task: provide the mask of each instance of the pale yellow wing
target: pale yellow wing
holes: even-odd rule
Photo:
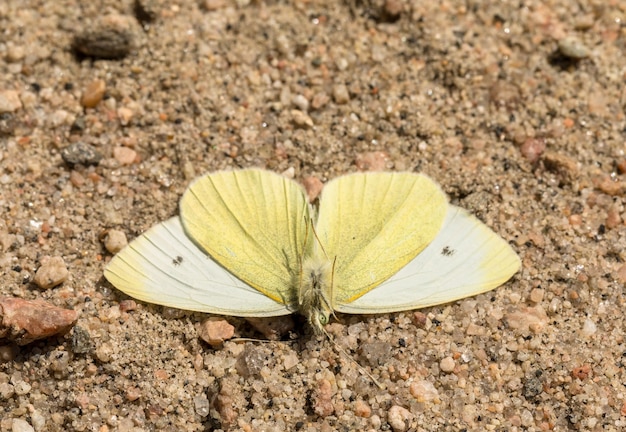
[[[190,238],[214,260],[235,276],[277,302],[292,306],[297,305],[297,293],[294,286],[300,271],[300,262],[305,242],[308,206],[303,189],[296,183],[272,172],[256,169],[216,172],[197,179],[183,195],[180,205],[180,217],[185,231]]]
[[[437,184],[424,175],[409,173],[360,173],[340,177],[328,183],[322,192],[316,229],[320,244],[334,265],[332,288],[333,309],[338,305],[352,302],[389,278],[417,256],[436,236],[441,228],[448,209],[447,199]]]

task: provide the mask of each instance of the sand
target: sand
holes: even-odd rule
[[[71,332],[20,347],[4,340],[0,347],[0,431],[284,431],[622,430],[626,425],[626,383],[624,330],[626,146],[625,141],[626,3],[618,1],[434,2],[393,0],[313,1],[141,1],[57,2],[11,0],[0,2],[0,295],[45,301],[81,313]],[[327,328],[347,357],[295,317],[295,328],[281,341],[268,341],[243,319],[227,317],[238,337],[265,340],[229,342],[216,349],[199,340],[197,327],[207,316],[132,301],[103,279],[103,269],[111,255],[102,244],[108,230],[121,230],[130,239],[176,213],[178,200],[191,179],[208,171],[255,166],[302,180],[324,182],[345,173],[374,169],[421,171],[440,183],[452,202],[471,211],[515,247],[523,267],[508,283],[486,294],[422,310],[372,316],[342,316]],[[66,282],[46,290],[31,282],[45,256],[61,256],[70,272]],[[383,386],[377,387],[357,363]]]

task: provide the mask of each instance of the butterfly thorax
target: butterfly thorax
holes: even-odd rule
[[[326,258],[310,257],[305,260],[302,265],[302,272],[300,280],[299,295],[299,312],[306,316],[310,324],[316,332],[321,333],[323,328],[329,321],[329,317],[333,313],[332,300],[332,279],[333,267],[331,262]]]

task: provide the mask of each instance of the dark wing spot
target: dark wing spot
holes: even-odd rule
[[[446,246],[442,249],[441,254],[444,256],[452,256],[456,251],[448,246]]]
[[[183,261],[183,257],[181,256],[176,256],[172,261],[173,265],[175,266],[179,266]]]

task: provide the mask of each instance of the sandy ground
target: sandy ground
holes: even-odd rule
[[[130,0],[94,2],[6,0],[0,3],[0,262],[1,295],[46,301],[81,313],[73,332],[20,347],[5,341],[0,348],[0,431],[177,431],[226,430],[260,431],[437,430],[623,430],[626,426],[626,384],[624,327],[626,146],[624,110],[626,103],[626,3],[622,1],[376,1],[141,1],[138,9]],[[191,179],[209,170],[262,166],[300,181],[312,177],[325,181],[347,172],[378,168],[421,171],[439,182],[455,204],[469,209],[511,243],[522,259],[522,270],[507,284],[487,294],[419,311],[376,316],[343,316],[328,328],[351,361],[296,319],[295,330],[282,341],[228,343],[216,350],[198,339],[196,327],[206,316],[140,303],[128,310],[128,298],[102,279],[103,268],[111,256],[100,239],[107,229],[121,229],[130,239],[176,213],[178,199]],[[62,256],[70,272],[67,282],[45,291],[31,282],[44,256]],[[239,337],[262,338],[245,320],[228,317]],[[103,156],[78,154],[78,163],[62,151],[80,142]],[[86,29],[96,34],[95,41],[71,48]],[[355,360],[383,385],[379,388],[357,368]],[[91,43],[96,57],[76,52]],[[88,86],[97,94],[81,100]]]

